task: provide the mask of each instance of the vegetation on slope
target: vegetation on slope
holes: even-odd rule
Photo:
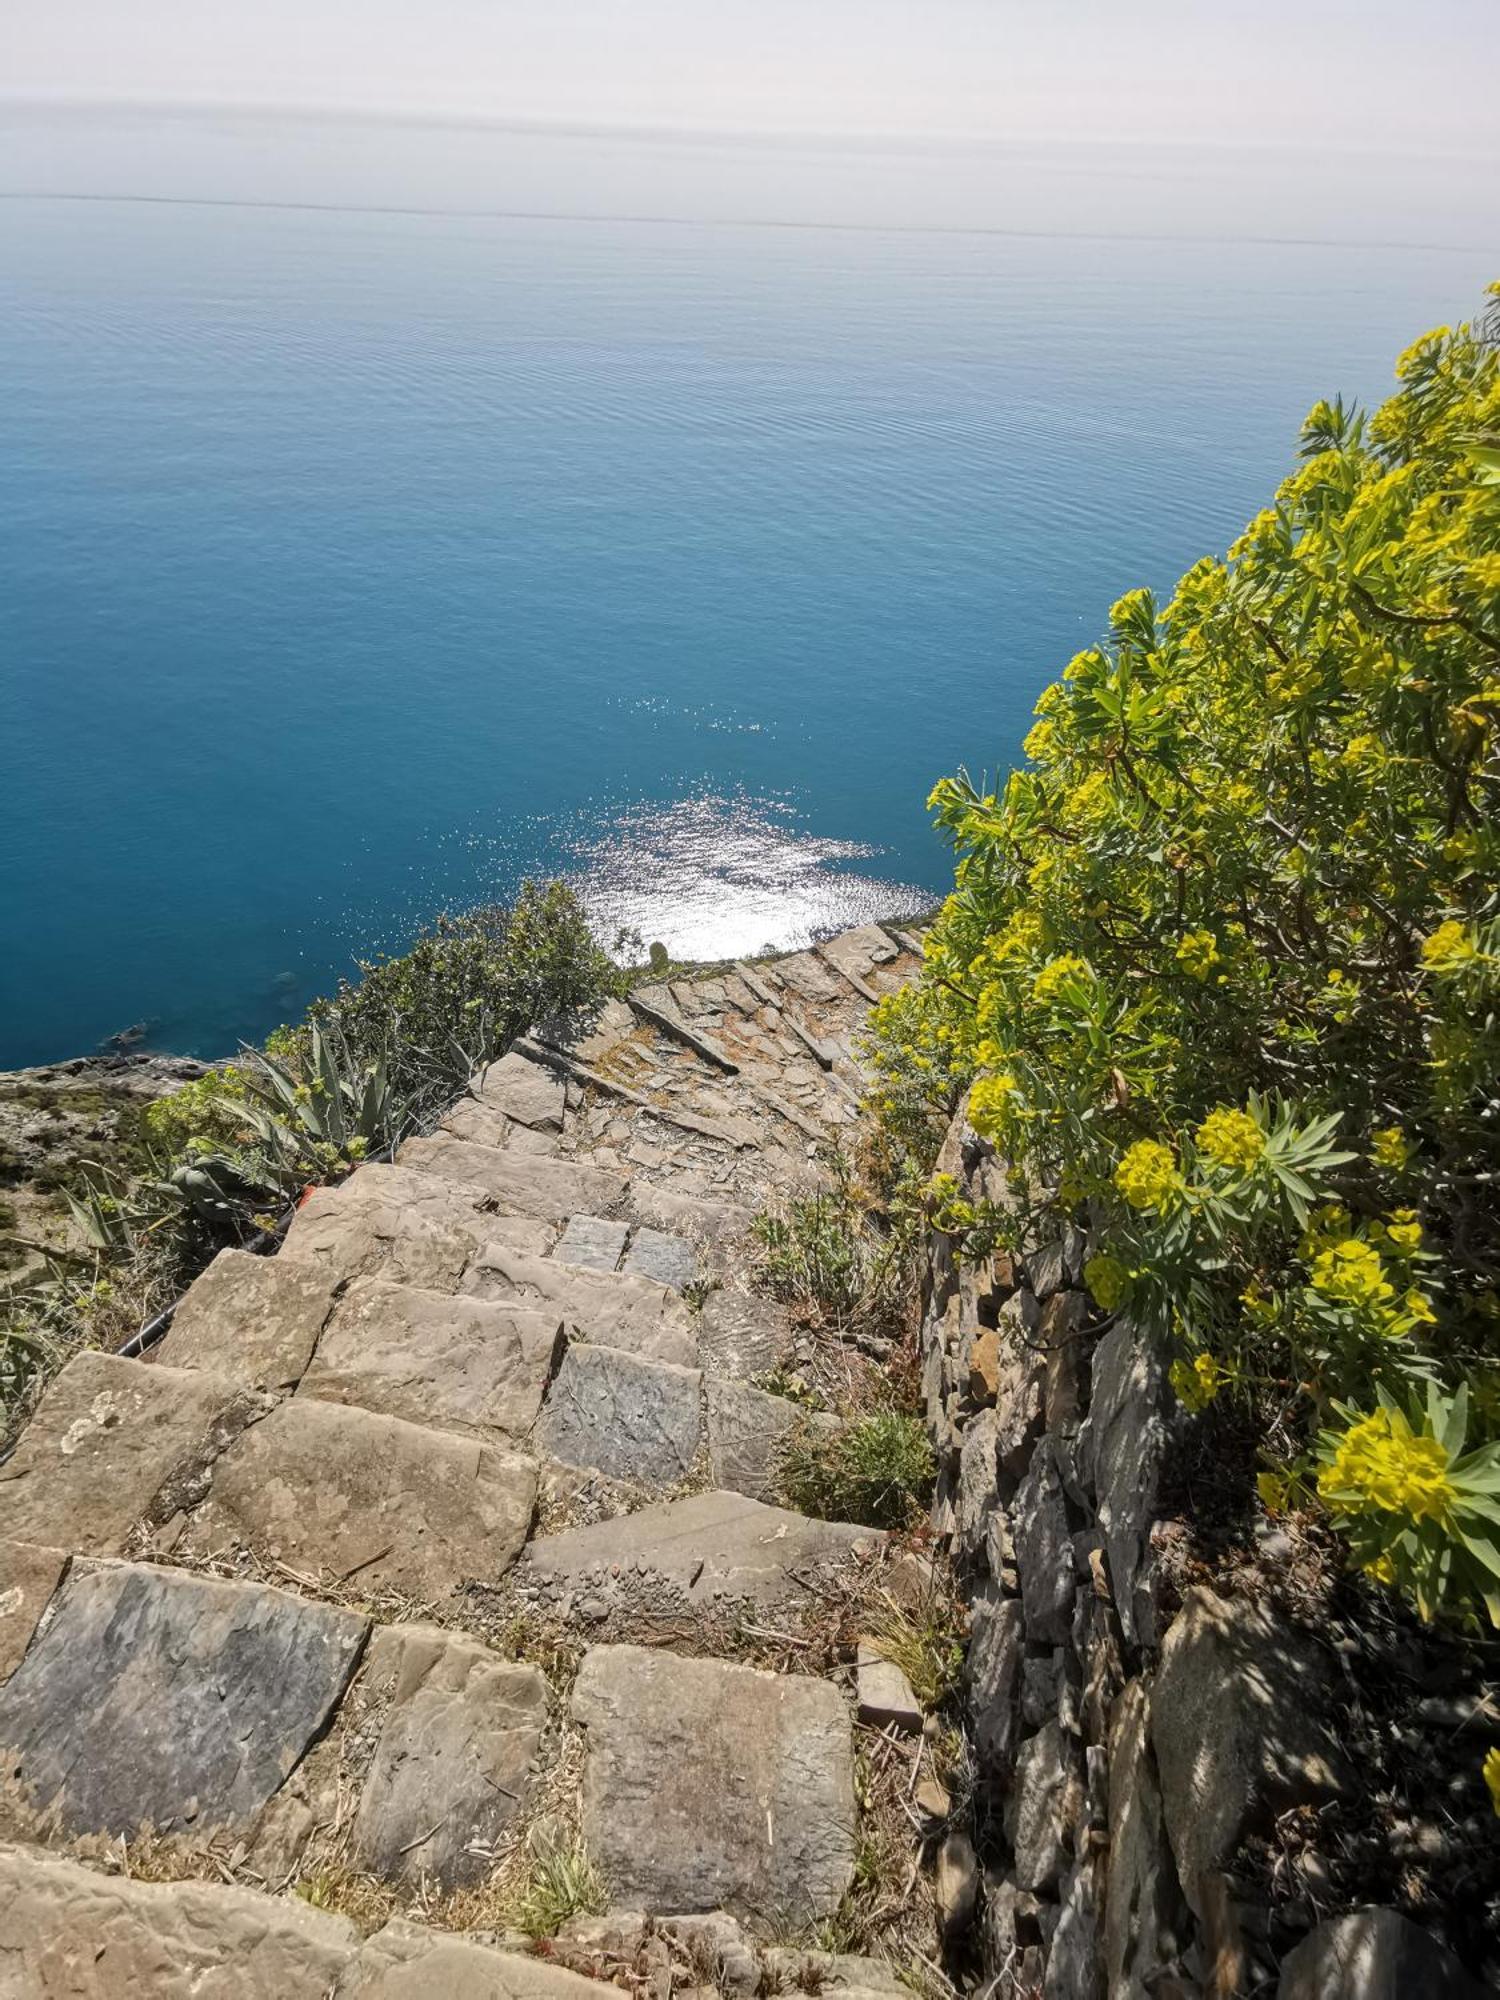
[[[1040,699],[1024,767],[996,794],[960,774],[939,784],[930,802],[958,857],[955,886],[929,939],[924,978],[879,1010],[880,1104],[897,1130],[971,1083],[969,1118],[1012,1161],[1026,1202],[1091,1227],[1090,1286],[1101,1309],[1127,1311],[1173,1349],[1172,1384],[1190,1411],[1226,1394],[1252,1399],[1267,1443],[1264,1500],[1323,1506],[1369,1576],[1409,1593],[1422,1613],[1500,1614],[1500,420],[1500,353],[1479,328],[1428,333],[1398,363],[1399,392],[1372,416],[1322,401],[1303,426],[1300,465],[1223,560],[1197,563],[1164,608],[1138,589],[1113,606],[1109,641],[1079,654]],[[946,1221],[994,1240],[1015,1218],[962,1213]]]

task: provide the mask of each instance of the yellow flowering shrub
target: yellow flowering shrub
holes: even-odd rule
[[[921,984],[878,1008],[873,1046],[883,1085],[935,1116],[967,1084],[971,1122],[1008,1160],[1034,1207],[1005,1228],[1090,1227],[1093,1296],[1107,1312],[1125,1307],[1176,1354],[1182,1400],[1200,1408],[1212,1392],[1271,1399],[1279,1439],[1339,1434],[1331,1409],[1363,1410],[1429,1381],[1452,1400],[1500,1359],[1500,1121],[1494,1100],[1500,1069],[1500,351],[1465,325],[1423,337],[1400,358],[1396,395],[1372,414],[1321,401],[1306,418],[1297,466],[1226,556],[1196,563],[1164,606],[1138,588],[1112,606],[1107,639],[1078,653],[1042,697],[1024,765],[991,791],[960,773],[939,783],[929,802],[956,855],[955,885],[927,939]],[[1453,1563],[1425,1601],[1473,1602],[1473,1567]],[[1476,1450],[1500,1432],[1500,1396],[1475,1396]],[[913,1062],[942,1033],[942,1077],[924,1081]],[[1423,1530],[1450,1540],[1455,1514],[1422,1517]],[[1322,1503],[1354,1529],[1330,1485]]]

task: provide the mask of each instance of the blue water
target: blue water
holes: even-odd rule
[[[978,197],[970,180],[912,190],[901,164],[840,161],[837,183],[783,159],[756,215],[753,160],[716,180],[681,152],[611,169],[606,141],[533,140],[531,178],[475,179],[473,134],[457,170],[415,172],[429,134],[311,165],[227,142],[195,173],[117,131],[93,151],[68,127],[21,123],[0,148],[0,1067],[69,1056],[140,1022],[153,1046],[214,1055],[294,1014],[362,950],[397,945],[438,908],[506,894],[524,872],[569,871],[604,931],[626,922],[684,954],[749,950],[930,897],[947,873],[922,805],[938,774],[1013,761],[1038,689],[1099,632],[1110,600],[1141,580],[1165,588],[1201,551],[1223,547],[1289,464],[1298,419],[1319,393],[1382,394],[1394,353],[1421,327],[1468,312],[1500,261],[1493,212],[1402,215],[1402,241],[1336,223],[1318,241],[1255,240],[1251,208],[1195,198],[1191,173],[1116,200],[1107,163],[1058,202],[1056,161]]]

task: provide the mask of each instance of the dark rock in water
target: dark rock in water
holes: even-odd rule
[[[72,1571],[46,1628],[0,1694],[0,1766],[29,1806],[53,1813],[69,1832],[132,1833],[143,1824],[165,1831],[246,1824],[275,1793],[323,1726],[349,1679],[369,1628],[365,1618],[262,1586],[225,1583],[130,1564]]]

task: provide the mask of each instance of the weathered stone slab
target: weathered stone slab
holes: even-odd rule
[[[512,1252],[495,1250],[477,1256],[462,1284],[465,1294],[493,1301],[508,1301],[557,1313],[569,1336],[657,1361],[692,1367],[698,1357],[694,1318],[679,1296],[666,1287],[646,1279],[622,1274],[606,1274]]]
[[[1108,1992],[1141,2000],[1157,1986],[1160,1976],[1172,1966],[1188,1925],[1163,1817],[1159,1784],[1149,1738],[1149,1694],[1144,1680],[1137,1678],[1122,1689],[1111,1718],[1108,1789],[1109,1841],[1105,1902],[1104,1953]]]
[[[1030,1469],[1017,1492],[1010,1512],[1028,1640],[1033,1643],[1060,1644],[1068,1639],[1075,1594],[1074,1552],[1061,1483],[1050,1439],[1043,1439],[1035,1450]]]
[[[478,1643],[431,1626],[377,1627],[365,1661],[365,1681],[379,1693],[390,1687],[390,1702],[353,1826],[357,1864],[387,1880],[432,1880],[445,1889],[479,1880],[492,1865],[494,1845],[524,1805],[529,1775],[547,1715],[547,1683],[536,1667],[509,1663]]]
[[[1019,1600],[1003,1597],[997,1584],[989,1583],[977,1590],[972,1607],[966,1675],[976,1745],[986,1776],[1008,1775],[1017,1734],[1017,1695],[1025,1650],[1024,1617]]]
[[[697,1282],[701,1274],[699,1254],[693,1244],[684,1238],[643,1225],[635,1230],[622,1269],[627,1273],[648,1278],[680,1291]]]
[[[0,1682],[21,1662],[38,1622],[50,1602],[69,1560],[67,1552],[59,1549],[0,1540]]]
[[[305,1371],[332,1306],[337,1280],[316,1268],[277,1256],[263,1256],[228,1247],[220,1253],[181,1299],[159,1351],[159,1363],[174,1367],[204,1369],[249,1388],[280,1388],[294,1385]]]
[[[807,1410],[788,1400],[740,1383],[709,1376],[704,1381],[711,1478],[715,1487],[770,1502],[778,1496],[777,1461],[788,1439],[798,1428],[829,1439],[841,1429],[836,1418]]]
[[[46,1627],[0,1693],[0,1767],[32,1808],[48,1814],[68,1833],[130,1834],[143,1824],[166,1832],[246,1824],[276,1792],[325,1723],[347,1684],[369,1629],[365,1618],[262,1586],[219,1582],[144,1566],[111,1564],[72,1568]]]
[[[1083,1469],[1094,1485],[1113,1598],[1126,1641],[1133,1646],[1155,1644],[1155,1621],[1147,1579],[1150,1532],[1166,1438],[1163,1410],[1166,1386],[1164,1362],[1153,1346],[1127,1321],[1120,1320],[1100,1340],[1093,1354],[1091,1407],[1086,1432],[1089,1441]]]
[[[396,1155],[396,1164],[464,1185],[481,1187],[503,1213],[530,1217],[560,1225],[573,1213],[598,1214],[623,1200],[629,1184],[625,1175],[567,1161],[514,1154],[443,1135],[406,1140]]]
[[[878,1530],[810,1519],[733,1493],[710,1492],[649,1506],[629,1515],[532,1541],[525,1559],[537,1574],[594,1582],[607,1600],[612,1592],[612,1566],[663,1579],[691,1603],[743,1598],[764,1605],[801,1593],[792,1579],[793,1572],[811,1574],[821,1565],[841,1565],[879,1550],[885,1539]]]
[[[677,1484],[690,1472],[701,1441],[700,1374],[695,1370],[646,1361],[614,1349],[580,1344],[569,1347],[554,1380],[534,1435],[537,1452],[568,1465],[591,1468],[613,1479],[659,1490]]]
[[[637,1221],[684,1238],[701,1247],[706,1272],[722,1275],[733,1255],[749,1242],[754,1216],[744,1205],[707,1199],[638,1179],[631,1188],[631,1206]]]
[[[371,1163],[337,1187],[320,1189],[298,1209],[277,1261],[313,1265],[342,1281],[369,1274],[434,1291],[457,1291],[465,1271],[478,1251],[497,1248],[541,1256],[556,1238],[552,1225],[529,1217],[502,1217],[480,1211],[486,1191],[449,1184],[433,1175],[382,1163]]]
[[[1283,1960],[1276,2000],[1479,2000],[1481,1987],[1466,1974],[1458,1959],[1421,1928],[1393,1910],[1370,1907],[1321,1924]]]
[[[350,1285],[331,1317],[299,1393],[479,1436],[523,1439],[533,1426],[563,1343],[562,1322],[555,1309],[532,1310],[466,1296],[447,1296],[364,1277]]]
[[[745,1667],[625,1646],[590,1649],[573,1688],[573,1715],[588,1733],[582,1818],[587,1845],[622,1903],[652,1911],[727,1910],[768,1921],[807,1921],[833,1912],[852,1879],[855,1829],[852,1738],[848,1712],[834,1687],[810,1678],[764,1674]]]
[[[168,1475],[201,1444],[218,1412],[236,1395],[236,1385],[209,1373],[165,1367],[89,1351],[75,1357],[55,1378],[10,1460],[0,1469],[0,1512],[9,1538],[93,1554],[116,1554]]]
[[[1190,1590],[1166,1637],[1150,1699],[1150,1734],[1159,1774],[1162,1806],[1184,1893],[1197,1914],[1203,1915],[1206,1876],[1225,1867],[1251,1824],[1290,1806],[1321,1801],[1343,1789],[1350,1777],[1327,1720],[1331,1665],[1314,1642],[1247,1599],[1223,1600],[1204,1587]]]
[[[923,1724],[923,1710],[903,1670],[884,1655],[877,1640],[862,1640],[857,1647],[856,1684],[859,1720],[877,1728],[893,1727],[908,1734],[920,1731]]]
[[[570,1218],[552,1254],[558,1262],[601,1273],[613,1273],[619,1268],[628,1236],[628,1226],[623,1222],[591,1215],[575,1215]]]
[[[552,1071],[512,1051],[473,1077],[470,1087],[476,1100],[525,1126],[542,1132],[562,1133],[567,1089],[562,1078]]]
[[[1023,1888],[1043,1893],[1055,1889],[1066,1865],[1069,1837],[1075,1815],[1070,1806],[1073,1755],[1069,1740],[1054,1720],[1021,1744],[1016,1757],[1015,1778],[1005,1805],[1005,1830],[1015,1853],[1015,1880]]]
[[[444,1116],[437,1127],[437,1133],[478,1145],[505,1150],[512,1155],[549,1157],[556,1154],[560,1142],[554,1134],[535,1130],[512,1119],[496,1107],[471,1097],[459,1099]]]
[[[777,960],[774,969],[783,986],[811,1001],[822,1004],[835,1003],[843,999],[844,991],[836,976],[815,952],[803,951]]]
[[[898,948],[880,925],[868,924],[841,933],[825,941],[819,949],[843,969],[868,977],[875,968],[892,966],[900,958]]]
[[[359,1933],[348,1919],[317,1910],[297,1896],[273,1897],[248,1889],[195,1881],[152,1883],[105,1875],[43,1850],[0,1847],[0,1994],[7,2000],[216,2000],[324,2000],[359,1948]]]
[[[397,1917],[368,1939],[339,1987],[337,2000],[597,2000],[610,1988],[528,1954],[489,1948],[462,1936],[430,1930]]]
[[[535,1501],[535,1462],[452,1432],[436,1430],[301,1395],[282,1405],[239,1438],[216,1463],[210,1496],[189,1521],[180,1546],[204,1555],[245,1546],[298,1572],[325,1570],[338,1580],[358,1576],[370,1589],[386,1587],[421,1601],[444,1598],[466,1578],[496,1579],[509,1565],[524,1543]]]
[[[774,1301],[727,1290],[716,1290],[708,1295],[697,1314],[698,1360],[706,1374],[746,1381],[780,1367],[790,1349],[793,1334],[787,1309]]]

